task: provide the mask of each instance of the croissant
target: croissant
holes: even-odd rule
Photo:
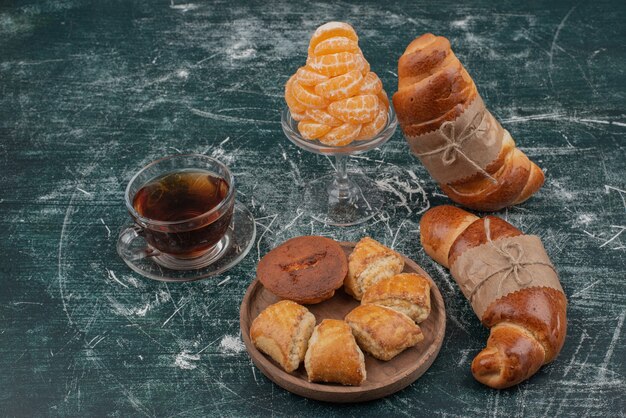
[[[511,136],[485,108],[472,79],[451,49],[447,38],[425,33],[410,43],[398,63],[398,90],[393,96],[393,102],[400,125],[414,154],[418,156],[445,193],[454,201],[466,207],[478,210],[497,210],[525,201],[543,185],[544,177],[542,170],[517,148]]]
[[[472,373],[478,381],[493,388],[500,389],[515,385],[531,377],[542,366],[554,360],[563,346],[567,328],[566,309],[567,301],[555,271],[538,237],[524,234],[504,220],[491,216],[480,218],[454,206],[438,206],[426,212],[420,222],[421,243],[426,253],[443,266],[450,268],[451,273],[484,325],[490,329],[490,336],[486,347],[474,359],[471,366]]]

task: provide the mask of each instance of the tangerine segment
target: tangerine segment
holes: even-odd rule
[[[378,76],[373,72],[368,72],[366,76],[363,79],[363,81],[360,87],[359,94],[378,94],[382,89],[382,83]]]
[[[293,83],[293,95],[296,100],[302,105],[308,108],[323,108],[327,107],[328,103],[326,99],[314,93],[313,88],[306,86],[301,85],[297,81]]]
[[[324,40],[334,37],[345,37],[353,41],[358,42],[358,37],[351,25],[343,22],[329,22],[317,28],[312,37],[309,44],[308,54],[312,56],[316,46]]]
[[[358,93],[360,88],[363,77],[359,70],[354,70],[347,73],[330,79],[315,86],[315,91],[317,94],[333,101],[347,98],[353,96]]]
[[[359,62],[360,60],[361,71],[364,76],[368,74],[370,71],[370,66],[369,62],[365,59],[362,53],[363,52],[359,50],[358,57]]]
[[[305,119],[306,119],[306,112],[304,113],[300,113],[290,112],[293,119],[297,121],[301,121]]]
[[[354,40],[341,36],[329,38],[319,43],[314,49],[314,55],[318,56],[341,52],[356,52],[359,50],[358,43]]]
[[[305,67],[301,67],[297,70],[296,77],[297,81],[302,85],[310,86],[314,86],[327,80],[329,77],[318,73],[309,68]]]
[[[290,77],[285,86],[285,100],[292,114],[295,113],[302,113],[306,111],[306,107],[301,104],[296,100],[294,96],[293,87],[295,80],[296,75],[295,74]]]
[[[328,107],[328,112],[333,116],[345,122],[358,123],[366,123],[372,121],[376,116],[379,106],[379,98],[375,95],[360,95],[333,102]]]
[[[380,92],[378,92],[377,96],[384,106],[385,109],[388,109],[390,104],[386,91],[383,89],[382,88]]]
[[[308,118],[315,122],[328,125],[332,127],[336,127],[342,125],[343,121],[340,120],[331,115],[324,110],[320,109],[307,109],[305,113],[307,118]]]
[[[349,123],[346,123],[338,127],[336,127],[331,130],[325,135],[319,138],[320,142],[326,145],[333,146],[344,146],[349,144],[355,140],[358,136],[361,129],[361,125]]]
[[[365,60],[358,55],[350,52],[342,52],[338,53],[319,56],[309,56],[307,59],[307,66],[317,72],[330,77],[341,75],[353,70],[362,70],[363,62]]]
[[[378,112],[376,116],[372,121],[362,125],[361,130],[356,140],[367,140],[371,139],[383,129],[387,122],[388,116],[387,107],[382,107],[385,106],[381,103]]]
[[[331,130],[331,126],[326,125],[313,122],[308,120],[305,120],[298,123],[298,129],[301,135],[306,139],[312,140],[319,138],[327,133]]]

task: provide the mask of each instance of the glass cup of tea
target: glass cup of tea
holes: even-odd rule
[[[118,253],[131,268],[146,276],[160,280],[193,280],[222,272],[243,258],[253,243],[255,234],[254,219],[244,206],[235,200],[236,192],[234,177],[226,165],[209,156],[192,154],[171,156],[150,163],[133,176],[125,190],[125,203],[134,224],[123,230],[119,237],[117,247]]]

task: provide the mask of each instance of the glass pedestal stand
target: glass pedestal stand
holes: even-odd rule
[[[346,165],[348,156],[360,154],[382,145],[392,137],[397,127],[397,121],[394,111],[390,109],[388,121],[382,131],[373,138],[365,141],[356,141],[346,146],[336,147],[323,145],[318,141],[312,141],[304,139],[297,130],[297,122],[291,116],[289,109],[284,109],[281,115],[281,124],[288,139],[298,146],[307,151],[323,155],[335,157],[335,173],[318,178],[306,184],[304,194],[304,203],[303,208],[306,214],[327,225],[346,226],[355,225],[368,220],[379,212],[384,203],[384,196],[375,181],[364,175],[352,173],[349,176]]]

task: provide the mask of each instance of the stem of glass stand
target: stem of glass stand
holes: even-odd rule
[[[335,188],[337,192],[337,198],[340,200],[345,200],[351,198],[351,193],[350,182],[347,175],[347,157],[344,155],[335,155],[335,162],[336,173],[335,182]]]

